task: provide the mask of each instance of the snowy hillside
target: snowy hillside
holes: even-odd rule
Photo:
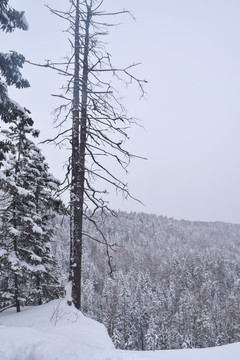
[[[84,237],[83,274],[83,293],[82,302],[84,314],[104,324],[116,348],[124,350],[167,350],[191,348],[203,348],[240,342],[240,314],[239,310],[240,298],[240,225],[217,223],[194,222],[170,219],[165,217],[140,213],[129,213],[119,212],[117,218],[108,216],[103,223],[99,222],[99,226],[111,244],[121,245],[111,254],[115,270],[114,281],[110,279],[105,247]],[[55,244],[54,252],[58,260],[59,268],[65,284],[68,277],[69,241],[69,220],[65,218],[63,224],[60,218],[56,226]],[[97,230],[85,224],[85,231],[98,239]]]
[[[150,352],[140,352],[116,350],[111,341],[104,326],[97,322],[86,317],[74,308],[67,305],[65,300],[55,300],[42,306],[25,308],[22,312],[18,313],[11,309],[0,314],[0,359],[5,360],[114,360],[155,360],[159,359],[164,360],[202,360],[224,360],[230,358],[233,360],[238,360],[240,352],[240,343],[210,349],[190,350],[170,350]]]

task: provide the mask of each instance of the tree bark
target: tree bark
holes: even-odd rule
[[[87,129],[87,96],[88,74],[89,33],[90,19],[90,10],[88,9],[85,32],[85,39],[83,63],[82,78],[81,103],[80,102],[80,91],[79,87],[80,81],[80,69],[79,62],[80,52],[79,29],[80,24],[79,1],[76,1],[75,34],[74,50],[75,52],[74,85],[73,94],[73,108],[72,113],[73,117],[72,138],[72,173],[71,196],[71,226],[70,273],[70,279],[72,282],[72,296],[74,304],[77,309],[81,310],[81,289],[82,267],[82,234],[83,220],[85,170],[85,156]],[[80,107],[81,109],[81,120],[80,117]],[[81,131],[78,130],[81,126]]]

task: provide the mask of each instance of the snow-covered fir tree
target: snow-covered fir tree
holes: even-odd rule
[[[7,32],[11,32],[15,30],[17,28],[24,30],[28,30],[28,25],[23,11],[18,11],[13,8],[9,5],[9,0],[1,0],[0,5],[0,29]]]
[[[124,342],[122,333],[116,328],[114,328],[112,339],[114,344],[115,344],[116,348],[121,349],[124,347]]]
[[[0,117],[5,123],[9,123],[19,117],[28,119],[30,116],[28,111],[13,100],[9,98],[8,91],[8,86],[14,86],[17,88],[25,88],[30,86],[28,81],[23,78],[20,70],[23,66],[25,60],[24,56],[14,51],[10,51],[9,53],[4,53],[0,52]],[[0,29],[5,32],[11,32],[17,29],[28,30],[28,25],[23,11],[18,11],[12,8],[9,4],[9,0],[0,0]],[[9,151],[9,143],[0,138],[0,163],[4,160],[6,151]]]
[[[158,346],[158,335],[157,328],[155,324],[155,319],[152,317],[154,316],[150,316],[148,328],[146,335],[146,346],[147,350],[157,350]]]
[[[51,222],[55,212],[63,211],[61,200],[55,199],[54,195],[60,183],[49,173],[47,164],[40,150],[28,136],[37,137],[39,132],[32,128],[33,123],[31,119],[20,118],[13,120],[8,129],[1,132],[9,143],[10,150],[3,164],[0,175],[0,185],[2,202],[1,207],[0,268],[0,277],[1,285],[0,290],[2,307],[15,304],[17,311],[20,311],[20,304],[40,304],[44,301],[49,300],[58,296],[60,288],[55,271],[55,263],[52,255],[50,242],[53,234],[53,226]]]

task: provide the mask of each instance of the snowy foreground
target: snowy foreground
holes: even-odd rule
[[[103,325],[84,316],[74,308],[67,305],[65,300],[55,300],[45,305],[25,308],[18,314],[11,309],[0,314],[0,359],[3,360],[145,360],[216,360],[239,360],[240,356],[240,343],[210,349],[188,350],[176,350],[148,352],[123,351],[115,349]]]

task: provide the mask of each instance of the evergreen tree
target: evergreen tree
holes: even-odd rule
[[[53,198],[53,192],[57,190],[59,183],[48,171],[48,166],[38,147],[28,137],[29,133],[36,138],[39,132],[32,128],[33,123],[31,119],[18,118],[10,125],[8,130],[1,131],[10,145],[10,150],[1,170],[0,187],[6,200],[1,212],[1,232],[0,249],[1,263],[5,265],[0,271],[0,276],[5,278],[4,287],[1,292],[2,300],[2,305],[15,304],[18,312],[20,311],[20,303],[36,303],[40,304],[44,301],[56,297],[59,291],[59,285],[54,272],[54,262],[51,250],[50,241],[53,234],[53,228],[50,221],[54,215],[54,211],[61,209],[61,202]]]
[[[112,339],[114,344],[117,349],[123,349],[124,347],[124,342],[123,338],[122,333],[117,330],[117,329],[116,327],[113,331],[113,334]]]
[[[148,350],[157,350],[158,338],[158,332],[157,332],[153,316],[151,316],[150,319],[148,329],[146,335],[146,346]]]
[[[0,52],[0,118],[6,123],[10,123],[12,120],[16,120],[18,116],[24,119],[30,118],[29,111],[22,107],[8,96],[8,87],[13,85],[17,88],[25,88],[30,86],[28,81],[22,77],[20,70],[23,66],[25,60],[24,56],[14,51],[7,53]],[[13,32],[16,28],[24,30],[28,30],[28,25],[23,11],[17,11],[10,6],[8,0],[0,0],[0,29],[5,32]],[[5,153],[9,151],[9,143],[3,140],[0,140],[0,167],[5,157]]]
[[[28,25],[25,18],[24,13],[23,11],[18,11],[12,8],[9,4],[9,0],[1,0],[0,5],[0,29],[7,32],[11,32],[15,30],[15,28],[20,28],[18,29],[26,30],[28,29]]]

